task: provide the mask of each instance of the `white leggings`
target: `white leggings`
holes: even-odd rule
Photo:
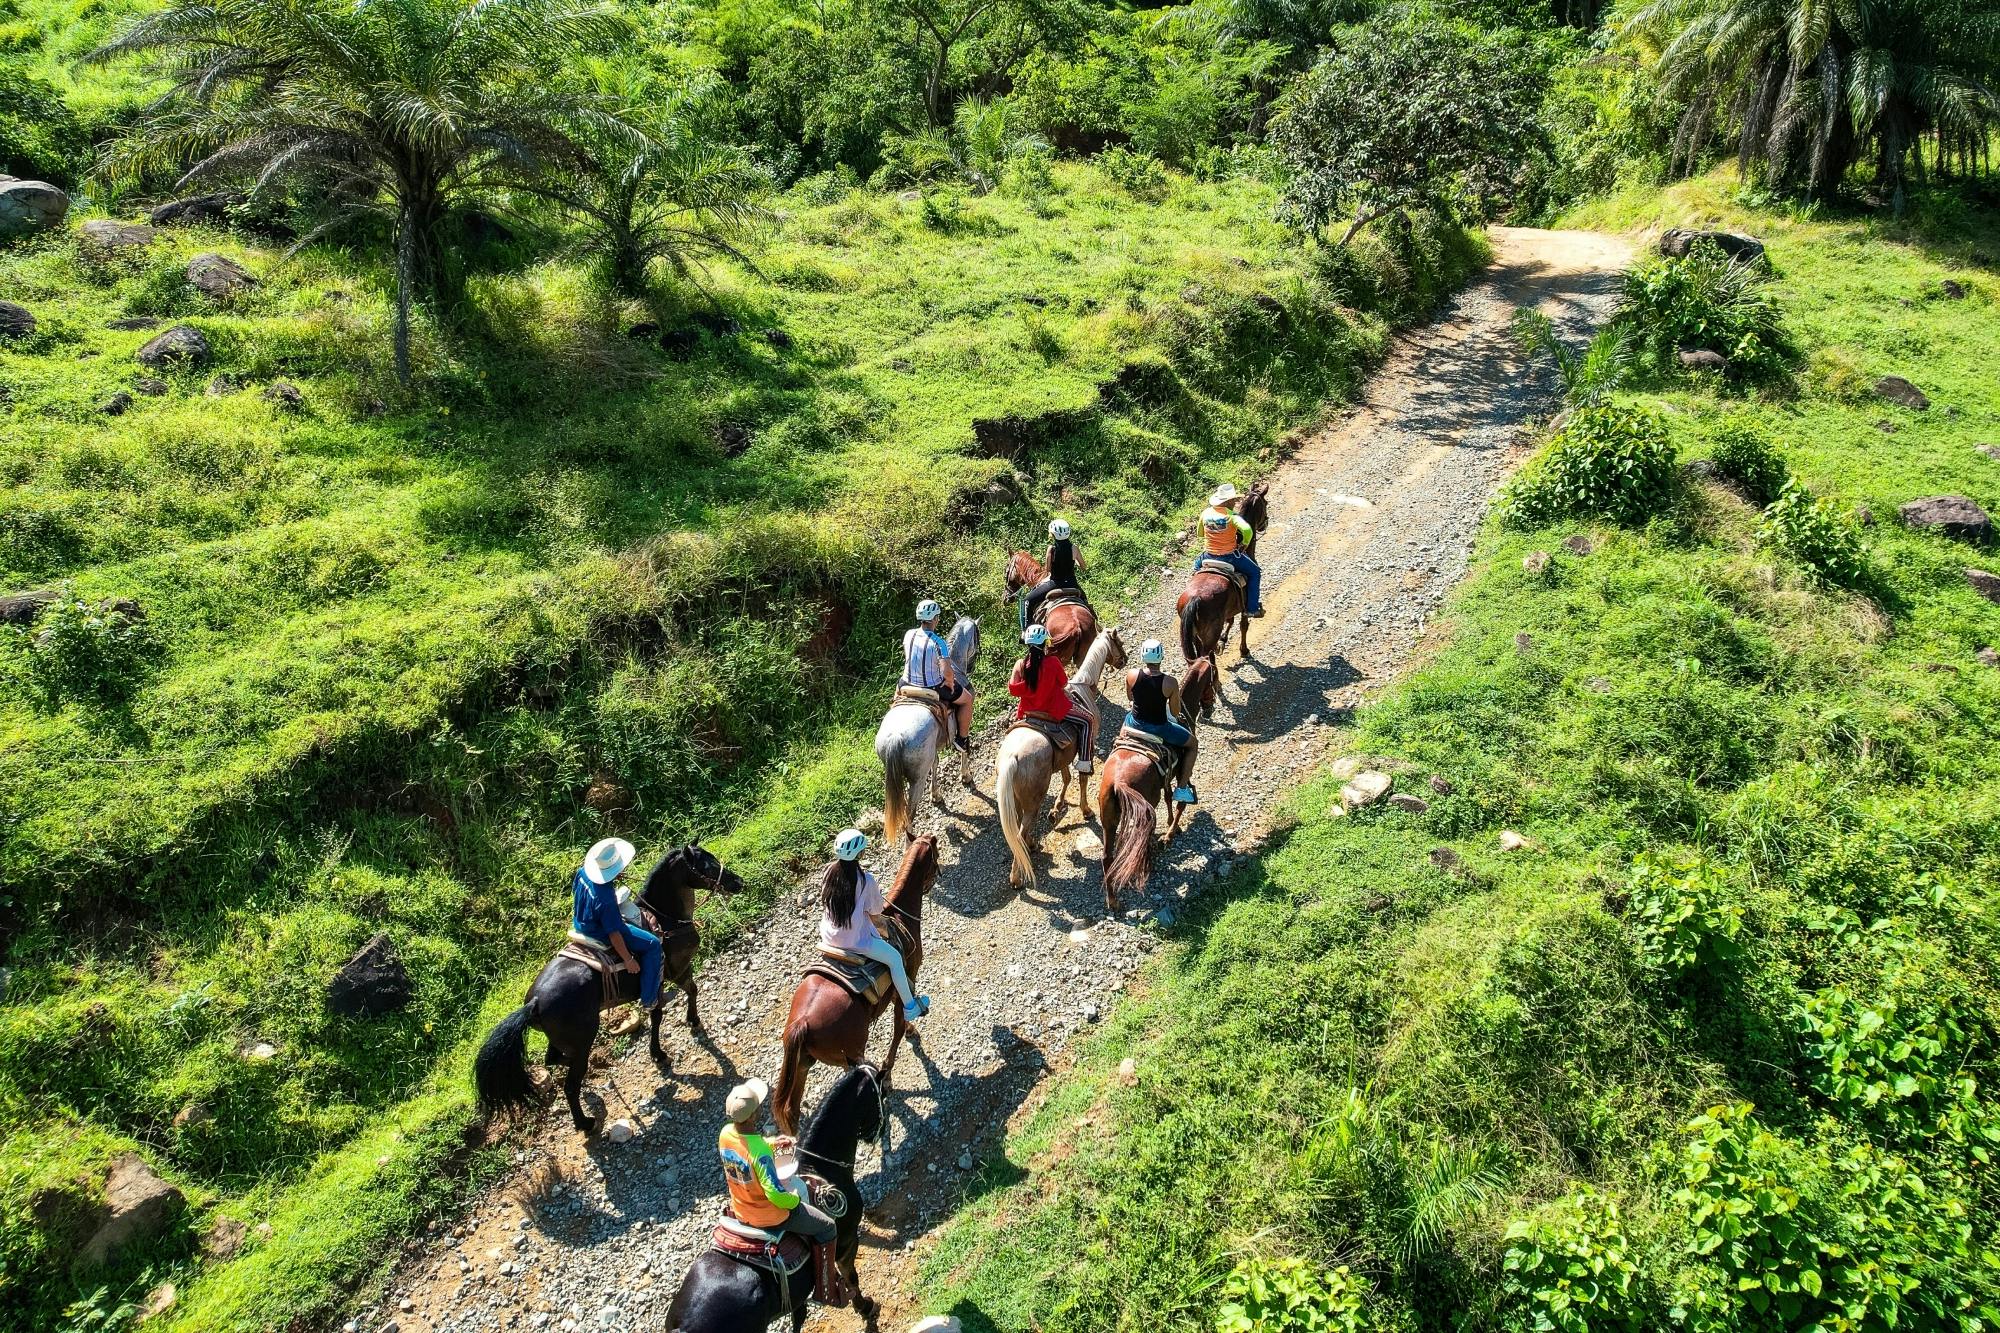
[[[855,947],[853,951],[864,955],[887,966],[899,996],[906,1006],[914,1000],[911,984],[906,972],[903,958],[899,950],[877,934],[870,942]]]

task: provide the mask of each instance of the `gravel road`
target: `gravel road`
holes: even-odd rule
[[[1072,1041],[1107,1011],[1178,906],[1257,847],[1272,800],[1325,758],[1330,728],[1408,663],[1436,610],[1465,571],[1469,546],[1490,496],[1516,457],[1521,422],[1551,402],[1550,375],[1523,367],[1507,331],[1514,308],[1537,304],[1574,337],[1605,315],[1629,247],[1618,237],[1498,228],[1494,264],[1435,322],[1401,340],[1354,410],[1304,443],[1273,477],[1270,527],[1261,539],[1268,618],[1251,623],[1251,660],[1227,653],[1223,702],[1205,733],[1198,780],[1204,800],[1176,843],[1156,857],[1152,884],[1122,920],[1103,921],[1095,835],[1071,809],[1045,843],[1033,896],[1013,894],[990,791],[997,726],[979,736],[975,791],[948,785],[949,810],[925,809],[918,830],[940,835],[945,863],[925,914],[926,962],[920,985],[935,1006],[894,1070],[892,1146],[886,1168],[864,1148],[863,1191],[879,1202],[863,1231],[863,1289],[885,1304],[882,1328],[901,1329],[920,1314],[908,1292],[922,1242],[955,1210],[974,1165],[999,1153],[1008,1124],[1069,1061]],[[710,1230],[722,1196],[713,1145],[727,1088],[751,1073],[775,1080],[786,1003],[816,939],[813,891],[804,885],[745,938],[703,966],[700,1001],[711,1037],[699,1042],[670,1016],[671,1073],[664,1077],[632,1036],[603,1043],[589,1081],[608,1121],[625,1120],[637,1131],[624,1143],[578,1137],[557,1104],[499,1182],[455,1223],[413,1240],[385,1292],[353,1314],[353,1333],[489,1333],[499,1329],[662,1328],[675,1289]],[[1158,636],[1175,652],[1172,612],[1188,561],[1175,549],[1150,588],[1117,616],[1128,647]],[[857,1315],[817,1313],[814,1329],[861,1328]],[[1106,743],[1124,704],[1108,673]],[[831,1075],[820,1069],[807,1099],[808,1115]],[[895,850],[877,849],[874,868],[892,873]]]

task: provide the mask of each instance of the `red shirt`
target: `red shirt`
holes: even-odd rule
[[[1052,656],[1045,656],[1039,668],[1036,688],[1031,692],[1023,679],[1024,662],[1017,665],[1008,687],[1011,694],[1020,700],[1016,713],[1017,720],[1032,711],[1043,713],[1056,720],[1065,719],[1071,710],[1071,701],[1065,691],[1067,682],[1065,673],[1059,661]]]

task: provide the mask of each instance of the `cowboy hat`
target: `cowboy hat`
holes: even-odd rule
[[[762,1079],[753,1077],[732,1089],[728,1095],[725,1106],[726,1114],[732,1123],[741,1124],[754,1118],[761,1112],[767,1101],[770,1093],[769,1085]]]
[[[636,850],[630,842],[615,837],[601,840],[590,849],[582,868],[587,879],[596,884],[609,884],[631,864]]]
[[[1241,498],[1233,484],[1224,482],[1209,496],[1209,503],[1215,507]]]

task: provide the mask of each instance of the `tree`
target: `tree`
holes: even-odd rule
[[[1976,170],[1986,165],[1990,135],[2000,120],[2000,104],[1991,81],[2000,70],[2000,4],[1993,0],[1650,0],[1624,25],[1623,37],[1655,57],[1662,87],[1688,104],[1673,143],[1676,167],[1692,171],[1712,137],[1734,125],[1740,172],[1786,192],[1831,198],[1856,165],[1872,158],[1877,187],[1901,210],[1910,176],[1924,173],[1923,143],[1932,143],[1934,166]]]
[[[1382,17],[1348,33],[1288,90],[1272,127],[1272,143],[1290,175],[1280,201],[1281,218],[1317,233],[1337,219],[1352,218],[1336,248],[1344,248],[1363,227],[1380,218],[1429,208],[1469,217],[1488,217],[1508,191],[1519,165],[1543,140],[1538,114],[1547,82],[1546,66],[1533,50],[1511,35],[1485,36],[1434,20]]]
[[[258,192],[280,181],[302,182],[324,195],[334,216],[301,245],[360,215],[383,215],[391,221],[396,277],[395,358],[398,377],[408,383],[410,303],[439,296],[445,272],[440,233],[452,204],[477,193],[530,183],[553,161],[579,161],[578,126],[614,127],[619,120],[601,99],[576,91],[555,76],[566,66],[613,43],[626,26],[606,9],[572,0],[170,0],[166,8],[136,21],[92,58],[141,57],[166,84],[166,93],[106,155],[106,174],[181,171],[183,183],[213,177],[251,177]]]
[[[885,0],[886,10],[913,26],[925,57],[922,99],[931,126],[946,126],[952,119],[954,56],[976,47],[972,73],[981,92],[998,92],[1029,54],[1045,49],[1064,50],[1074,45],[1088,28],[1090,14],[1078,0]]]

